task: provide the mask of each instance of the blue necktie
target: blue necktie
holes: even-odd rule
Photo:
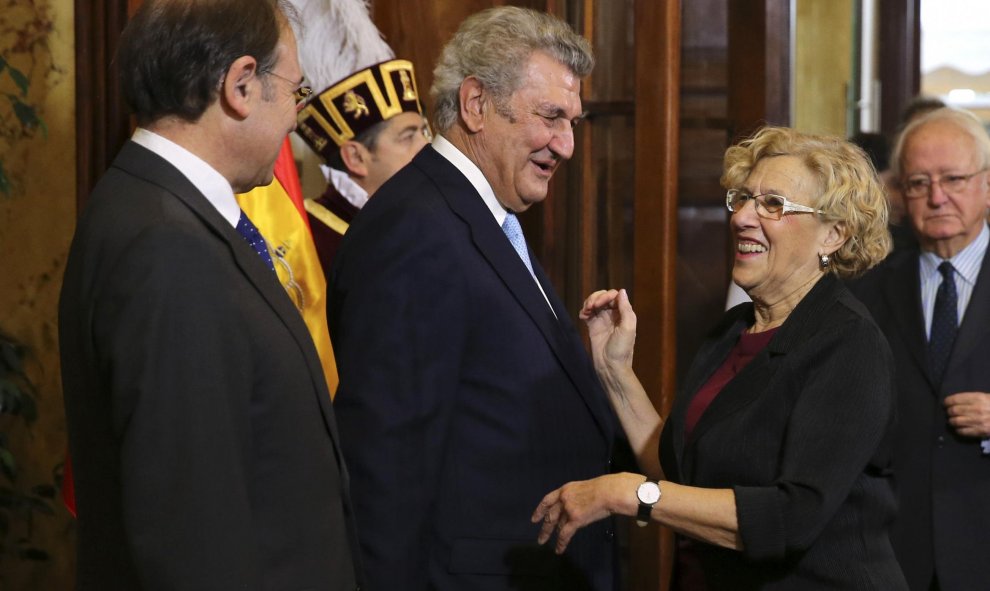
[[[957,292],[954,277],[954,268],[949,261],[944,261],[937,267],[943,278],[938,288],[935,299],[929,341],[929,357],[932,376],[936,384],[941,384],[944,373],[946,369],[956,335],[958,324],[957,314],[958,306]]]
[[[510,211],[503,222],[501,228],[529,271],[531,275],[535,276],[522,229],[515,214]]]
[[[264,261],[270,270],[274,272],[274,265],[266,243],[264,239],[256,227],[247,216],[245,212],[242,211],[236,227],[236,229],[246,241]]]

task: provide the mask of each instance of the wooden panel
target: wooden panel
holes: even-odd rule
[[[128,0],[109,0],[95,3],[82,0],[75,0],[76,80],[77,208],[81,210],[97,180],[105,171],[130,133],[130,124],[113,61],[119,36],[127,20],[129,5]]]
[[[661,415],[668,414],[675,392],[676,376],[676,294],[677,180],[678,168],[681,17],[679,0],[636,0],[634,24],[636,43],[636,132],[635,141],[634,278],[633,290],[638,318],[636,372]],[[649,527],[631,533],[630,588],[638,590],[668,589],[672,568],[673,534],[665,528]]]
[[[427,110],[432,110],[432,100],[428,92],[433,80],[433,69],[444,45],[452,36],[462,21],[469,16],[486,8],[502,5],[516,5],[542,10],[546,7],[546,0],[373,0],[371,13],[372,18],[397,57],[408,59],[414,63],[418,87],[423,90],[421,97]]]
[[[762,124],[790,125],[790,0],[728,0],[729,105],[730,117],[730,136],[738,139],[749,135]]]
[[[794,61],[795,93],[792,121],[794,127],[804,132],[835,135],[841,137],[849,135],[847,128],[847,93],[851,90],[853,50],[853,20],[854,0],[834,0],[830,2],[822,2],[814,0],[799,0],[796,4]]]
[[[882,16],[879,20],[879,56],[878,73],[881,85],[881,132],[892,138],[899,124],[901,112],[920,89],[920,0],[884,0]]]

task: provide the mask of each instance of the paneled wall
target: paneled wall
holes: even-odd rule
[[[834,135],[844,137],[851,135],[847,120],[848,98],[851,94],[854,33],[854,0],[834,0],[830,2],[822,2],[814,0],[796,0],[795,41],[794,126],[802,131]]]
[[[0,166],[9,183],[0,194],[0,332],[25,348],[24,368],[33,385],[38,417],[29,427],[20,416],[11,415],[7,395],[0,418],[0,430],[12,455],[18,474],[13,483],[0,475],[0,487],[28,494],[35,485],[54,483],[55,470],[63,461],[66,443],[57,342],[57,303],[66,257],[75,222],[75,183],[76,155],[74,144],[75,111],[74,106],[73,3],[63,0],[5,3],[0,21],[0,53],[7,65],[0,72]],[[52,514],[35,513],[32,519],[25,519],[25,509],[7,504],[8,496],[4,490],[0,529],[0,590],[71,589],[75,565],[75,522],[57,499],[48,501]],[[23,125],[14,110],[14,97],[35,113],[42,124],[32,127]],[[26,560],[19,557],[20,550],[33,546],[47,553],[47,560]],[[14,69],[26,77],[22,86],[14,79]]]

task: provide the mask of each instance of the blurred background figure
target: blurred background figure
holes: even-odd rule
[[[645,474],[620,473],[568,484],[546,495],[532,517],[543,524],[539,540],[546,543],[556,530],[556,549],[563,552],[575,530],[610,514],[634,516],[642,526],[653,520],[676,530],[680,539],[675,577],[676,589],[731,590],[765,588],[906,589],[888,537],[895,509],[890,474],[894,417],[893,360],[885,339],[865,309],[840,282],[877,264],[889,252],[885,196],[863,151],[842,140],[802,134],[786,128],[766,128],[726,152],[723,178],[736,250],[732,278],[753,301],[732,308],[698,353],[668,418],[659,416],[631,367],[637,322],[625,291],[599,291],[589,296],[580,315],[588,324],[595,366]]]
[[[300,113],[298,133],[325,163],[320,167],[328,177],[325,193],[315,198],[306,200],[305,205],[324,271],[329,274],[333,258],[350,223],[359,210],[383,183],[409,162],[430,140],[430,132],[422,111],[412,63],[397,59],[382,62],[352,73],[319,93]]]
[[[299,114],[297,135],[318,158],[319,166],[311,167],[306,148],[302,146],[304,187],[313,185],[307,177],[314,174],[320,177],[320,195],[309,195],[304,204],[323,271],[329,275],[333,258],[350,223],[372,194],[391,176],[410,161],[430,140],[430,132],[423,111],[413,65],[408,60],[397,59],[370,17],[364,0],[293,0],[305,24],[300,35],[300,62],[307,80],[316,92]]]

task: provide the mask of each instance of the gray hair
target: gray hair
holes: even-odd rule
[[[517,89],[524,65],[535,50],[545,52],[582,79],[593,70],[594,60],[590,43],[572,30],[568,24],[553,16],[525,8],[503,6],[484,10],[467,18],[444,48],[434,71],[434,80],[431,92],[434,102],[434,127],[441,132],[449,130],[457,121],[459,114],[459,89],[464,79],[474,75],[493,96],[496,108],[503,108],[513,92]]]
[[[968,135],[973,139],[981,169],[987,169],[990,165],[990,137],[982,123],[975,115],[968,111],[950,107],[946,107],[931,111],[920,116],[910,122],[899,136],[894,148],[891,164],[895,178],[900,178],[903,172],[903,152],[908,139],[915,132],[923,126],[933,123],[944,123],[952,125]]]

